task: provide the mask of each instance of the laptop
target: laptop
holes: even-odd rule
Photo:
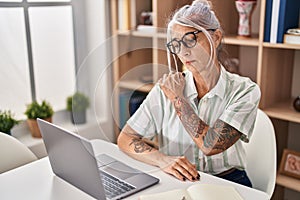
[[[106,154],[95,155],[90,141],[78,135],[68,131],[58,126],[41,119],[37,119],[38,123],[46,148],[52,169],[55,174],[66,181],[89,194],[95,198],[100,200],[109,199],[121,199],[158,183],[159,179],[141,171],[133,168],[125,164]]]

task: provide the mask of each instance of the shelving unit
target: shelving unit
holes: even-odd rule
[[[224,42],[229,55],[240,60],[240,64],[239,68],[241,75],[250,77],[253,81],[257,82],[261,89],[262,96],[260,104],[260,108],[266,112],[271,118],[275,128],[278,150],[277,155],[278,165],[281,159],[283,149],[287,147],[288,127],[289,122],[300,123],[300,113],[296,112],[292,107],[292,93],[291,95],[294,63],[294,55],[296,51],[300,50],[300,45],[282,44],[271,44],[263,41],[264,31],[265,5],[267,0],[258,0],[252,19],[252,37],[247,38],[237,36],[238,18],[234,0],[223,1],[215,0],[211,0],[215,11],[220,21],[225,33]],[[124,89],[131,90],[139,90],[145,92],[151,91],[153,84],[146,84],[138,80],[139,74],[147,73],[153,77],[154,84],[164,73],[168,72],[166,50],[164,45],[166,41],[166,35],[163,28],[166,28],[166,19],[175,10],[185,4],[190,4],[192,0],[175,1],[173,0],[125,0],[131,4],[137,4],[139,13],[134,11],[130,14],[135,16],[137,23],[144,4],[144,10],[148,12],[151,7],[153,14],[153,25],[158,30],[153,33],[136,31],[134,27],[130,30],[118,30],[118,24],[117,20],[118,10],[117,0],[113,0],[111,4],[113,24],[112,22],[112,29],[114,36],[117,36],[114,42],[114,57],[119,59],[114,62],[115,102],[114,106],[115,110],[115,120],[118,121],[119,111],[118,93]],[[300,192],[300,181],[282,175],[278,175],[277,182],[277,186],[287,187]],[[141,66],[151,67],[139,73],[135,73],[131,76],[126,74]],[[276,199],[283,199],[282,188],[277,190],[276,194]],[[119,127],[116,126],[116,134],[119,135]],[[143,47],[141,41],[145,44]],[[135,47],[142,47],[141,49]]]

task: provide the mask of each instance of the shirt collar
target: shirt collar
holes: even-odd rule
[[[226,78],[226,71],[222,65],[221,64],[220,75],[219,80],[218,80],[216,85],[202,98],[210,98],[214,96],[215,95],[219,96],[222,100],[224,98],[226,86],[227,79]],[[192,72],[188,71],[185,71],[186,86],[184,90],[184,96],[190,99],[194,99],[195,98],[198,96],[197,90],[193,79],[193,75]]]

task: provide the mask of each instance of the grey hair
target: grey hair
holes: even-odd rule
[[[178,24],[184,26],[192,27],[198,30],[201,30],[206,36],[207,37],[210,44],[211,54],[208,64],[209,67],[212,63],[212,59],[215,53],[215,49],[213,47],[213,42],[212,38],[210,34],[207,30],[210,29],[221,29],[219,21],[216,16],[214,12],[211,5],[209,1],[203,0],[194,0],[192,4],[190,5],[186,5],[182,7],[177,11],[175,13],[168,25],[167,34],[167,41],[171,40],[172,27],[174,24]],[[171,72],[171,56],[169,50],[168,52],[168,57],[169,69]],[[173,54],[173,58],[175,59],[176,69],[178,72],[178,68],[177,63]]]
[[[199,26],[203,27],[205,29],[218,29],[220,28],[220,24],[213,10],[212,11],[212,6],[210,2],[201,0],[196,0],[190,5],[186,5],[177,11],[173,17],[173,20],[177,20],[181,18],[188,19]]]

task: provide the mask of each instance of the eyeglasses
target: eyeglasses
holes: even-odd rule
[[[185,33],[180,40],[177,38],[172,39],[171,41],[166,44],[167,47],[169,51],[173,54],[178,54],[180,52],[181,48],[181,42],[185,47],[190,48],[191,48],[195,46],[197,42],[197,35],[195,35],[203,31],[197,30],[197,31],[189,32]],[[208,29],[208,31],[215,31],[215,29]]]

